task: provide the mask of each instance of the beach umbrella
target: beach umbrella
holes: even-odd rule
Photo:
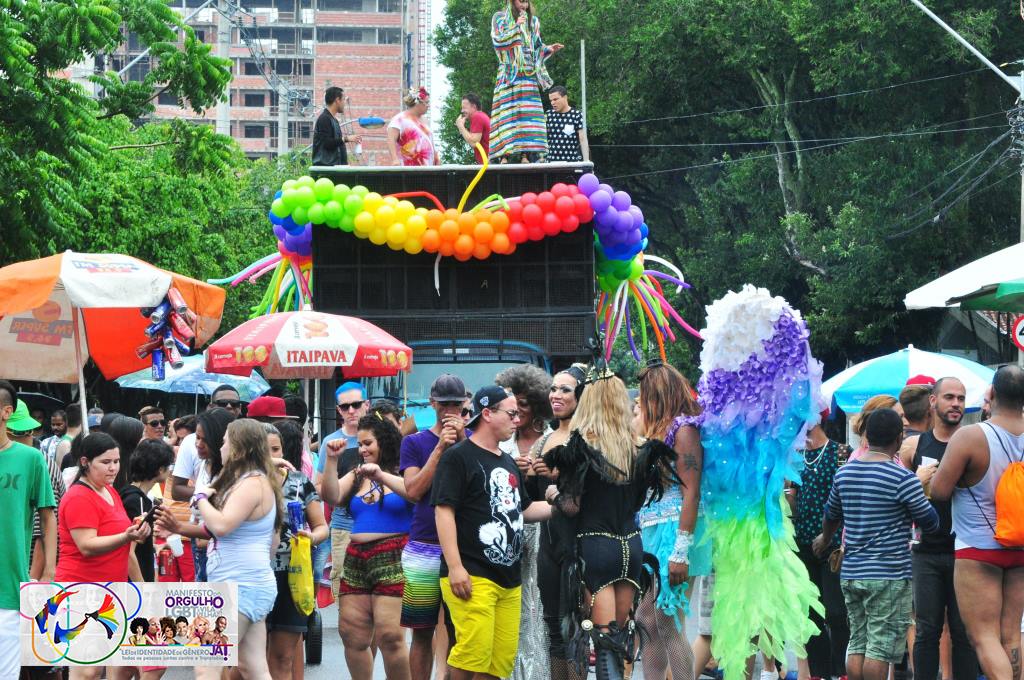
[[[179,368],[167,368],[164,381],[153,380],[150,369],[145,369],[117,378],[115,382],[123,388],[134,389],[146,389],[178,394],[211,395],[218,386],[226,384],[235,388],[242,401],[249,402],[268,391],[271,386],[254,370],[247,376],[206,372],[205,366],[205,355],[198,354],[183,358],[183,365]]]
[[[245,374],[258,367],[267,379],[290,378],[330,378],[337,367],[347,379],[396,375],[400,371],[411,371],[412,349],[373,324],[358,318],[311,311],[293,311],[264,315],[243,323],[211,344],[206,353],[206,369],[211,372]]]
[[[912,291],[905,296],[904,303],[908,310],[938,308],[955,305],[956,299],[971,295],[987,287],[1024,278],[1024,243],[1019,243],[990,254],[962,266]]]
[[[822,392],[825,397],[834,401],[839,408],[848,414],[859,413],[865,402],[874,395],[887,394],[897,398],[910,376],[925,375],[938,379],[945,377],[957,377],[966,387],[966,405],[968,409],[980,408],[986,388],[991,384],[994,371],[988,367],[960,357],[924,351],[910,346],[894,353],[864,361],[843,371],[823,383]]]
[[[1024,278],[1015,279],[979,287],[976,291],[962,296],[952,298],[946,302],[950,305],[959,304],[962,309],[1017,313],[1024,313]]]

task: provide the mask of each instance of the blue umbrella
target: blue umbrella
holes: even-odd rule
[[[825,397],[833,399],[840,409],[849,414],[860,412],[865,402],[874,395],[887,394],[897,398],[909,378],[919,375],[925,375],[937,380],[946,377],[957,377],[966,387],[966,410],[975,410],[981,407],[985,390],[991,383],[994,371],[988,367],[960,357],[923,351],[910,346],[894,353],[862,362],[845,370],[823,383],[822,392]]]
[[[249,402],[269,390],[270,386],[255,370],[249,377],[205,372],[205,355],[199,354],[185,357],[183,367],[178,369],[167,366],[165,380],[161,381],[152,380],[150,368],[134,372],[116,379],[116,383],[125,388],[155,390],[170,393],[211,395],[215,388],[224,384],[232,385],[238,392],[241,400]]]

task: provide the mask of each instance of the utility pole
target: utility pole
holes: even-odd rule
[[[229,50],[231,35],[231,25],[229,0],[218,0],[217,52],[218,58],[229,59]],[[218,102],[216,109],[216,124],[215,129],[218,134],[230,136],[230,124],[231,88],[229,80],[227,91],[227,100]]]
[[[1024,154],[1020,148],[1024,141],[1024,93],[1024,69],[1018,78],[1008,75],[986,57],[967,40],[935,14],[919,0],[910,1],[921,10],[1003,80],[1018,92],[1017,106],[1008,118],[1011,128],[1011,137],[1013,145],[1018,148],[1018,154],[1021,158],[1021,194],[1020,217],[1020,242],[1024,242]],[[1018,365],[1024,368],[1024,351],[1018,351]]]
[[[290,92],[288,86],[282,86],[278,91],[278,157],[282,158],[288,153],[289,147],[289,116],[291,104]]]

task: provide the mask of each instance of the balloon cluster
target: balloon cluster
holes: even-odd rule
[[[195,346],[195,328],[197,321],[196,315],[188,306],[180,292],[175,287],[170,287],[164,300],[155,308],[144,308],[139,311],[151,321],[145,330],[148,341],[136,348],[136,353],[140,360],[150,356],[152,376],[154,380],[161,381],[165,379],[165,362],[171,364],[172,368],[181,368],[183,364],[182,356],[191,354]]]

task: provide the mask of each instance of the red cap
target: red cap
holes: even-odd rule
[[[285,403],[282,398],[270,396],[261,396],[252,401],[248,406],[247,411],[247,417],[252,418],[285,419],[289,417],[286,411]]]
[[[936,380],[928,375],[919,374],[907,379],[906,386],[916,385],[933,386],[936,384]]]

